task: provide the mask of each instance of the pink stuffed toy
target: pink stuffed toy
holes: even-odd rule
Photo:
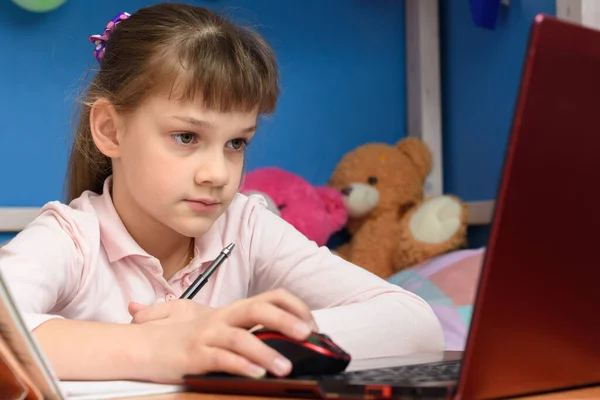
[[[314,186],[299,176],[276,167],[266,167],[253,170],[247,174],[240,192],[247,195],[259,194],[264,197],[268,205],[268,209],[278,215],[319,246],[324,246],[332,235],[343,228],[347,221],[347,211],[340,192],[332,188],[324,186]]]

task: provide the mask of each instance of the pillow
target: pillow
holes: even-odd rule
[[[446,341],[446,350],[464,350],[468,333],[481,268],[485,252],[485,248],[461,250],[439,256],[399,272],[386,280],[416,294],[428,302],[441,323]]]

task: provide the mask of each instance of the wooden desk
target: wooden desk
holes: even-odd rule
[[[146,397],[149,400],[278,400],[275,398],[268,398],[249,396],[232,396],[208,394],[186,393],[178,393],[180,394],[158,395]],[[518,399],[525,400],[595,400],[600,399],[600,386],[591,388],[578,390],[561,392],[553,394],[548,394],[540,396],[523,397]],[[139,397],[135,400],[142,399]],[[289,398],[284,400],[290,400]]]

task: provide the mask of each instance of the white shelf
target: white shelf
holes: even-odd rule
[[[27,224],[33,220],[40,210],[39,208],[27,207],[5,207],[0,209],[0,232],[17,232],[23,229]]]
[[[557,17],[581,24],[588,27],[596,29],[600,29],[600,0],[556,0]]]

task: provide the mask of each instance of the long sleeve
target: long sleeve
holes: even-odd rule
[[[52,209],[48,209],[41,214],[11,241],[0,249],[0,269],[3,278],[22,316],[27,327],[32,330],[49,319],[62,317],[52,313],[54,309],[70,301],[76,292],[81,278],[81,273],[77,273],[77,266],[81,264],[81,257],[74,240],[70,233],[71,225]]]
[[[320,248],[285,221],[262,207],[256,206],[251,215],[248,228],[253,230],[250,245],[251,265],[255,266],[250,288],[251,295],[275,288],[284,288],[303,299],[311,308],[321,331],[329,335],[356,359],[384,356],[395,356],[420,352],[443,351],[444,341],[440,323],[428,304],[418,296],[390,283],[367,271],[348,262],[333,254],[325,247]]]

